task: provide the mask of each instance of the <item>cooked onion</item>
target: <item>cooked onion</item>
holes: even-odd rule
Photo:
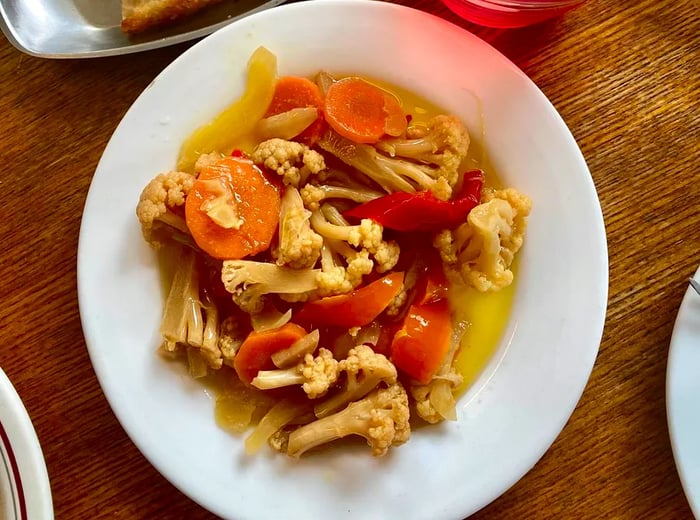
[[[251,325],[256,332],[263,332],[281,327],[290,321],[292,316],[292,311],[290,307],[284,314],[280,313],[275,307],[265,308],[261,313],[251,315]]]
[[[288,140],[297,136],[312,124],[318,117],[318,110],[314,107],[306,107],[302,108],[295,108],[290,110],[261,120],[256,127],[256,134],[262,140],[277,138]]]
[[[290,347],[272,354],[271,358],[275,366],[282,369],[287,368],[301,361],[307,353],[313,353],[319,345],[320,331],[316,329],[293,343]]]

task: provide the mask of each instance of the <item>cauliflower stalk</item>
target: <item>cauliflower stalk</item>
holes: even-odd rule
[[[300,191],[305,206],[312,211],[320,208],[321,202],[328,199],[337,199],[350,200],[357,203],[366,203],[381,197],[383,194],[377,191],[358,186],[356,187],[338,186],[329,184],[325,185],[306,184]]]
[[[325,394],[338,377],[338,361],[334,359],[332,352],[324,348],[320,348],[316,357],[307,352],[303,361],[295,366],[285,369],[259,371],[257,375],[252,381],[252,385],[262,390],[266,390],[301,384],[305,393],[312,399],[319,397]]]
[[[216,306],[205,290],[200,294],[200,283],[197,265],[196,254],[191,249],[183,248],[178,262],[178,266],[171,285],[166,302],[160,329],[163,340],[163,349],[167,352],[174,352],[183,346],[189,349],[196,349],[209,366],[215,369],[221,368],[223,361],[223,355],[219,343],[220,337],[219,314]]]
[[[318,260],[323,242],[323,238],[312,230],[309,222],[310,212],[305,208],[298,190],[293,186],[288,186],[281,200],[278,239],[278,244],[273,250],[273,256],[278,264],[300,269],[313,267]]]
[[[298,188],[306,182],[310,175],[321,175],[326,169],[325,161],[321,154],[300,143],[277,138],[273,138],[262,142],[254,149],[251,158],[255,164],[263,166],[280,176],[285,185],[290,185]]]
[[[433,243],[438,250],[444,263],[454,271],[467,284],[482,292],[499,290],[511,284],[513,280],[513,273],[510,267],[516,254],[523,244],[527,216],[531,207],[531,199],[510,188],[486,194],[486,201],[472,209],[465,223],[453,230],[443,230],[435,236]]]
[[[307,451],[323,444],[351,435],[363,436],[371,448],[373,456],[384,456],[391,446],[403,444],[410,438],[410,432],[408,398],[405,390],[400,383],[395,383],[386,388],[376,389],[360,401],[353,402],[341,411],[310,423],[295,430],[288,437],[287,454],[297,458]]]

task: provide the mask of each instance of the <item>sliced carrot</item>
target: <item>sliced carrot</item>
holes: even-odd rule
[[[309,146],[313,145],[320,137],[324,131],[325,123],[323,116],[324,100],[319,88],[316,84],[307,78],[295,76],[287,76],[279,78],[276,82],[273,97],[265,115],[267,117],[283,113],[296,108],[314,107],[318,109],[319,118],[294,139]]]
[[[234,368],[242,382],[250,383],[260,370],[275,369],[271,358],[272,354],[287,348],[307,334],[306,330],[299,325],[289,322],[281,327],[261,332],[251,332],[241,345],[234,359]]]
[[[325,100],[325,117],[329,125],[339,134],[354,142],[371,144],[375,143],[385,134],[396,136],[400,135],[405,131],[407,124],[405,115],[396,97],[376,86],[358,77],[347,77],[333,83],[328,89]]]
[[[449,305],[445,299],[426,305],[412,305],[404,320],[402,327],[395,335],[391,347],[391,359],[397,368],[422,384],[428,384],[441,366],[450,348],[451,333],[452,329]]]
[[[206,166],[200,173],[187,197],[185,208],[186,223],[196,243],[204,252],[217,259],[238,259],[267,250],[278,226],[280,203],[280,198],[278,190],[251,161],[240,157],[228,156],[213,164]],[[222,189],[232,209],[239,221],[239,226],[229,228],[220,226],[206,211],[206,203],[222,196]]]
[[[314,328],[321,326],[353,327],[367,325],[379,316],[399,293],[403,286],[404,272],[392,273],[348,294],[327,297],[322,299],[306,303],[294,318],[299,323],[313,325]]]

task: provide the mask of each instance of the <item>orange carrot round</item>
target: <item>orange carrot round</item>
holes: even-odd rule
[[[242,382],[250,383],[260,370],[273,369],[275,368],[271,358],[273,354],[289,347],[295,342],[307,334],[306,330],[298,325],[290,322],[276,329],[259,332],[252,331],[243,342],[234,359],[234,368]]]
[[[404,113],[396,97],[376,86],[358,77],[348,77],[335,82],[328,88],[325,101],[325,117],[329,125],[339,134],[354,142],[370,144],[376,143],[383,135],[388,134],[394,136],[400,135],[406,130],[407,122]]]
[[[294,139],[309,146],[313,145],[323,133],[325,122],[323,115],[324,104],[323,97],[318,86],[307,78],[295,76],[286,76],[279,78],[276,82],[273,97],[265,115],[267,117],[286,112],[295,108],[313,107],[318,109],[319,116],[313,123]]]
[[[185,208],[186,223],[195,242],[204,252],[217,259],[239,259],[267,250],[278,226],[280,203],[280,197],[277,189],[250,160],[229,156],[207,166],[202,170],[187,197]],[[223,201],[230,206],[229,213],[235,217],[237,226],[225,227],[212,218],[212,214],[207,204],[214,200]]]

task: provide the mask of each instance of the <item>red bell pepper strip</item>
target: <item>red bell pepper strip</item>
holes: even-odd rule
[[[469,213],[480,201],[482,187],[484,178],[482,170],[470,170],[464,173],[462,189],[451,200],[443,201],[437,198],[429,191],[415,193],[395,192],[355,207],[344,213],[345,217],[361,219],[369,218],[387,228],[399,231],[432,231],[455,227],[465,222]]]
[[[448,298],[449,283],[445,274],[442,262],[440,258],[435,250],[430,250],[425,253],[427,257],[424,267],[417,280],[415,298],[412,303],[421,306],[436,302]]]
[[[367,325],[379,316],[399,293],[403,286],[404,272],[392,273],[348,294],[327,297],[305,304],[293,319],[297,323],[313,325],[314,328],[328,326],[343,327],[347,328]]]
[[[425,305],[412,305],[404,319],[403,325],[394,337],[391,347],[391,359],[397,368],[422,384],[428,384],[440,368],[449,350],[452,330],[450,311],[447,300],[441,300],[437,302]]]

